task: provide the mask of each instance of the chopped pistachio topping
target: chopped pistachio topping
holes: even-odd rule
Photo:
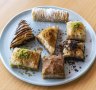
[[[17,57],[23,59],[28,59],[30,55],[28,52],[28,49],[21,48],[21,50],[20,48],[16,54]]]
[[[72,22],[72,27],[75,29],[79,28],[81,24],[82,26],[82,23],[80,22],[74,22],[73,24]]]

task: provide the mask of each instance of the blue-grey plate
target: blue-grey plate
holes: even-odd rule
[[[95,60],[96,50],[96,36],[94,31],[90,25],[89,25],[87,21],[78,14],[74,12],[71,10],[66,9],[52,6],[41,6],[41,8],[46,8],[63,9],[64,11],[68,11],[69,15],[70,15],[69,20],[73,20],[71,21],[77,20],[81,21],[85,26],[86,27],[86,31],[87,37],[86,35],[85,49],[85,53],[86,59],[85,57],[85,62],[76,62],[75,65],[75,70],[73,66],[66,63],[64,68],[65,70],[65,79],[45,79],[47,80],[42,79],[41,70],[41,65],[38,72],[36,72],[28,71],[26,75],[26,71],[25,71],[21,69],[12,69],[10,66],[10,59],[12,51],[10,49],[10,44],[14,36],[14,34],[18,25],[18,24],[22,19],[26,20],[29,25],[30,23],[30,27],[34,30],[33,32],[36,36],[39,32],[38,33],[38,29],[42,30],[41,29],[46,27],[55,25],[59,26],[61,32],[65,33],[66,31],[66,24],[64,23],[59,23],[43,22],[36,22],[32,20],[31,9],[24,11],[12,18],[4,28],[0,38],[0,57],[4,65],[10,73],[11,73],[18,78],[26,82],[37,85],[46,86],[50,86],[59,85],[67,83],[76,79],[85,73],[90,67],[94,61]],[[32,49],[39,45],[39,43],[34,41],[34,44],[33,42],[29,42],[26,46],[27,47],[31,49]],[[41,46],[39,46],[43,48],[42,56],[43,56],[48,54],[46,50]],[[62,35],[63,40],[62,41],[65,39],[66,35]],[[61,43],[59,40],[58,41],[58,43]],[[31,75],[27,74],[30,73]]]

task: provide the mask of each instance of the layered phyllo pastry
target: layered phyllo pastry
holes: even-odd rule
[[[25,20],[21,20],[18,26],[14,37],[11,43],[10,48],[14,48],[18,46],[22,45],[31,40],[34,39],[34,35],[33,35],[31,27],[29,27],[29,26],[26,22]]]
[[[19,48],[14,48],[11,58],[10,65],[14,68],[22,68],[27,69],[38,70],[38,69],[40,58],[41,51],[37,51],[33,50],[32,51],[27,49]]]
[[[33,8],[32,11],[32,16],[33,20],[38,21],[43,21],[56,22],[67,22],[69,18],[69,15],[67,11],[62,10],[58,9],[54,9],[50,8],[49,9],[39,8]]]
[[[49,78],[55,78],[56,79],[60,78],[64,78],[64,59],[62,55],[50,55],[52,56],[47,56],[42,59],[42,75],[44,79]]]
[[[84,60],[84,56],[85,48],[84,49],[85,46],[83,42],[81,42],[73,40],[66,40],[64,43],[64,47],[63,51],[64,59],[67,60],[79,60],[83,61]]]
[[[67,23],[67,39],[75,40],[84,41],[85,41],[86,34],[85,29],[85,28],[82,22],[78,21],[71,21]]]
[[[54,54],[56,44],[58,32],[58,29],[59,31],[58,27],[54,26],[50,27],[43,29],[37,36],[38,41],[39,39],[39,43],[40,41],[42,45],[43,44],[45,48],[49,51],[50,54]]]

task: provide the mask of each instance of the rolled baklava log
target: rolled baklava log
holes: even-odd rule
[[[13,39],[11,43],[10,48],[14,48],[18,46],[22,45],[31,40],[34,39],[34,35],[33,35],[31,27],[29,27],[29,26],[26,22],[25,20],[21,20],[18,26],[16,31],[15,36]]]
[[[86,35],[85,27],[82,22],[78,21],[71,21],[67,23],[67,39],[71,40],[70,39],[72,40],[85,41]]]
[[[50,8],[49,9],[39,8],[33,8],[32,11],[32,16],[33,20],[38,21],[44,21],[57,22],[67,22],[69,17],[69,15],[67,11],[62,10],[58,9],[54,9]]]
[[[64,59],[67,60],[77,60],[78,61],[79,60],[84,61],[85,55],[84,54],[85,50],[85,46],[83,42],[81,42],[73,40],[66,40],[64,43],[64,47],[63,51]]]

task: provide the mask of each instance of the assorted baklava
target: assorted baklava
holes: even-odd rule
[[[85,41],[86,36],[85,27],[82,22],[78,21],[71,21],[67,23],[67,39],[72,40]]]
[[[84,58],[85,46],[83,42],[78,41],[74,40],[66,40],[64,43],[63,55],[65,60],[82,60],[83,62]]]
[[[51,55],[51,56],[44,57],[42,60],[42,75],[44,79],[47,78],[64,78],[64,59],[62,55],[57,55],[59,56],[55,55]]]
[[[34,35],[33,35],[31,27],[29,27],[29,26],[25,20],[21,20],[16,30],[15,36],[11,42],[10,48],[14,48],[18,46],[22,45],[31,40],[34,39]]]
[[[42,45],[45,45],[43,46],[47,49],[50,54],[54,54],[55,50],[56,43],[58,34],[59,28],[55,26],[51,26],[53,27],[49,27],[44,29],[36,36],[39,41]]]
[[[56,45],[59,29],[57,26],[51,26],[44,29],[37,35],[35,37],[34,35],[31,28],[27,23],[25,20],[21,20],[16,30],[15,36],[12,41],[10,47],[11,48],[13,48],[13,50],[10,62],[11,67],[16,68],[22,68],[27,69],[38,70],[39,62],[40,62],[41,52],[40,50],[32,50],[21,48],[18,47],[20,46],[31,40],[34,40],[35,38],[46,48],[50,55],[48,56],[44,56],[42,59],[42,75],[44,79],[49,78],[63,78],[65,77],[64,70],[64,61],[67,60],[79,60],[84,61],[85,44],[84,43],[86,38],[86,34],[85,27],[82,22],[78,21],[69,21],[68,23],[69,16],[68,12],[61,10],[57,9],[53,9],[33,8],[32,10],[32,14],[33,20],[38,21],[42,21],[59,22],[67,22],[67,38],[64,42],[64,46],[62,50],[63,50],[63,55],[61,54],[57,55],[53,55],[55,51],[56,47]]]
[[[38,70],[39,63],[40,59],[41,53],[40,51],[36,51],[34,50],[32,51],[27,49],[21,48],[14,48],[11,58],[10,63],[11,67],[16,68],[22,68],[27,69]]]

